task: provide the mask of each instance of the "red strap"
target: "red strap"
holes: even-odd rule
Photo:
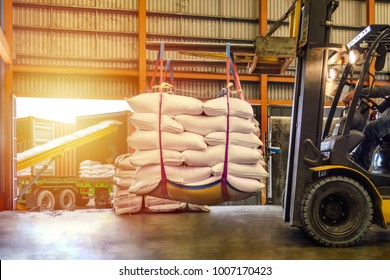
[[[162,132],[162,107],[163,103],[162,84],[164,80],[163,79],[163,61],[164,60],[160,59],[160,86],[159,113],[159,145],[160,157],[161,177],[161,193],[164,197],[168,195],[167,186],[167,178],[163,159]]]
[[[228,156],[229,142],[229,138],[230,110],[229,100],[230,92],[230,87],[228,87],[228,84],[230,80],[230,68],[231,60],[230,56],[226,56],[226,82],[227,86],[226,91],[227,111],[226,120],[226,136],[225,151],[225,155],[223,171],[221,181],[221,189],[222,197],[223,197],[225,201],[230,201],[230,196],[228,192],[228,184],[227,180],[228,170]]]
[[[238,91],[239,97],[240,99],[244,99],[243,94],[243,93],[237,70],[236,63],[232,62],[231,64],[233,69],[233,74],[235,83]]]

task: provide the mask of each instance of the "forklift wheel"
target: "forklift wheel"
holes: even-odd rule
[[[373,216],[373,205],[370,197],[368,193],[360,183],[348,177],[342,176],[329,176],[318,181],[309,187],[303,196],[301,202],[301,215],[304,228],[311,238],[323,245],[335,247],[347,247],[357,243],[367,232],[372,222]]]

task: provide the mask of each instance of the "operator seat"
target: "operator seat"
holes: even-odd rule
[[[348,135],[343,135],[343,131],[347,120],[347,116],[342,116],[336,124],[333,131],[332,136],[329,137],[323,140],[321,144],[321,150],[324,154],[329,156],[329,162],[332,164],[342,164],[346,162],[345,153],[351,154],[356,147],[361,143],[364,137],[363,131],[368,119],[369,112],[366,107],[361,105],[356,109],[351,125]]]
[[[381,140],[381,144],[375,149],[373,153],[372,158],[370,169],[372,173],[381,174],[390,174],[390,133],[387,133]]]
[[[364,134],[362,133],[367,122],[369,111],[362,107],[358,107],[354,115],[351,126],[348,139],[347,141],[349,142],[346,148],[349,152],[356,148],[359,143],[363,140]],[[347,120],[347,116],[342,116],[339,120],[335,125],[331,138],[328,141],[327,145],[325,145],[329,151],[333,148],[335,143],[340,137],[343,131],[345,124]]]
[[[361,132],[363,131],[368,119],[369,111],[367,107],[359,106],[356,110],[354,115],[353,118],[351,126],[351,130],[356,130]],[[347,117],[348,116],[344,116],[340,118],[338,130],[333,133],[333,135],[340,135],[344,128]],[[337,134],[334,133],[336,132]]]

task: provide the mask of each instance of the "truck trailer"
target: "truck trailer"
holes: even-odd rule
[[[104,208],[111,207],[110,196],[114,185],[113,178],[114,168],[112,164],[99,164],[100,157],[110,157],[115,159],[115,153],[123,153],[127,151],[126,143],[117,143],[119,139],[125,139],[124,135],[128,134],[127,127],[128,111],[124,112],[80,117],[76,122],[77,131],[54,139],[18,153],[16,163],[18,173],[17,180],[17,209],[36,210],[69,210],[76,206],[86,206],[93,197],[96,208]],[[97,168],[106,168],[112,166],[111,172],[97,176],[82,176],[79,172],[79,165],[88,161]],[[58,163],[59,159],[68,156],[67,163],[68,171],[53,172],[53,164]],[[91,151],[96,152],[93,158]]]

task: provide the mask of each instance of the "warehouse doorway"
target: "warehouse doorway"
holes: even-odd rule
[[[15,102],[15,124],[14,153],[17,159],[15,166],[14,194],[20,194],[32,182],[29,193],[34,188],[38,186],[31,202],[35,204],[39,192],[47,191],[41,195],[47,195],[47,201],[55,201],[56,205],[63,205],[58,209],[67,210],[67,200],[78,200],[73,196],[80,194],[80,163],[87,160],[94,163],[95,168],[100,161],[99,169],[93,171],[101,171],[103,167],[107,169],[111,165],[110,171],[114,170],[113,164],[116,157],[121,154],[129,152],[125,137],[131,132],[128,123],[130,108],[125,100],[111,100],[48,98],[34,98],[16,97]],[[112,181],[107,174],[106,180],[100,180],[99,191],[105,187],[101,184],[106,184],[105,192],[110,193],[112,186]],[[86,184],[83,199],[94,195],[95,187]],[[38,205],[28,205],[27,196],[23,195],[23,202],[16,205],[30,209]],[[115,124],[113,125],[100,127],[106,120]],[[64,185],[67,190],[73,190],[73,194],[58,187]],[[35,155],[39,162],[30,159],[31,153]],[[64,198],[61,204],[57,202],[61,197]],[[83,204],[80,199],[76,205]],[[43,181],[45,190],[41,187]]]

